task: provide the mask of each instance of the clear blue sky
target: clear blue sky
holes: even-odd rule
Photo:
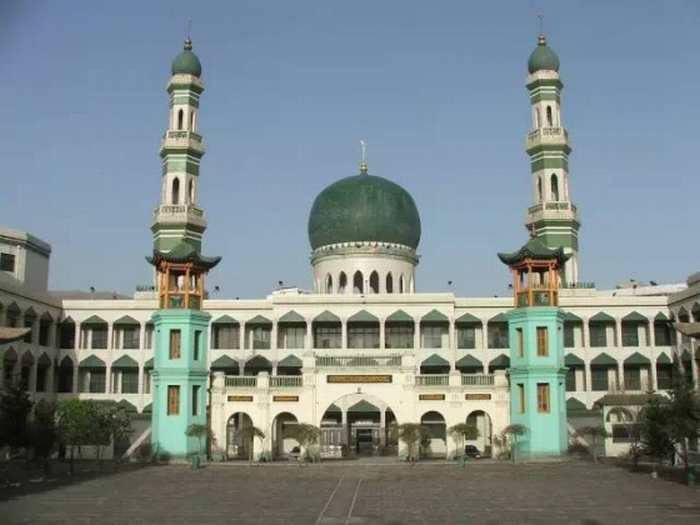
[[[502,294],[510,276],[496,259],[496,252],[516,248],[525,241],[524,213],[531,200],[530,173],[523,142],[529,126],[529,103],[524,85],[527,59],[537,40],[537,13],[544,13],[549,44],[559,53],[564,84],[563,119],[572,136],[571,194],[582,212],[581,277],[607,287],[628,278],[679,281],[699,268],[698,217],[700,110],[700,3],[692,1],[450,1],[329,1],[165,2],[25,2],[6,0],[0,3],[0,53],[4,74],[0,111],[2,200],[0,224],[30,232],[52,243],[51,288],[133,291],[135,284],[149,282],[151,270],[142,257],[151,251],[150,218],[159,198],[160,166],[157,149],[167,121],[166,83],[172,58],[181,50],[187,19],[192,18],[194,48],[202,60],[207,90],[202,97],[200,127],[209,148],[201,170],[201,202],[210,220],[204,251],[225,258],[209,279],[227,297],[262,297],[280,280],[308,288],[311,284],[306,221],[313,198],[330,182],[356,173],[360,138],[369,140],[370,171],[400,183],[415,196],[423,226],[417,284],[420,291],[446,291],[448,279],[460,295]]]

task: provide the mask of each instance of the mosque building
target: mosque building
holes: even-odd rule
[[[498,452],[495,436],[513,422],[527,427],[523,452],[532,456],[560,454],[566,450],[569,435],[580,423],[603,417],[597,402],[609,394],[668,390],[677,361],[681,371],[697,383],[700,352],[695,342],[675,332],[671,321],[700,321],[700,278],[691,276],[686,285],[635,285],[624,289],[600,290],[580,279],[578,235],[581,221],[573,200],[568,161],[571,147],[563,116],[559,59],[542,34],[528,61],[527,87],[533,123],[525,139],[532,179],[532,201],[527,209],[522,249],[498,254],[504,270],[513,274],[513,297],[458,297],[451,293],[418,291],[418,253],[422,232],[419,211],[411,194],[394,181],[372,174],[364,156],[357,173],[330,184],[313,201],[308,221],[313,281],[310,291],[285,287],[257,300],[208,298],[205,283],[206,271],[223,262],[202,252],[207,218],[199,198],[199,185],[208,183],[199,166],[206,149],[199,127],[200,101],[204,101],[203,69],[190,40],[173,62],[168,88],[170,120],[160,145],[162,164],[160,201],[152,216],[153,250],[147,261],[155,267],[155,289],[138,291],[131,297],[96,292],[63,294],[48,291],[50,245],[27,233],[0,227],[0,327],[30,329],[18,340],[0,339],[0,383],[22,381],[35,399],[81,398],[117,401],[133,412],[136,432],[118,453],[129,453],[149,440],[154,450],[176,456],[188,454],[195,445],[183,432],[192,422],[212,425],[214,456],[229,459],[255,457],[279,458],[297,444],[284,436],[287,425],[310,423],[321,428],[320,453],[326,458],[354,455],[405,455],[396,433],[397,423],[422,423],[431,431],[425,454],[452,458],[459,446],[446,430],[457,423],[474,423],[480,436],[470,443],[486,454]],[[237,430],[253,425],[265,432],[265,439],[243,440]]]

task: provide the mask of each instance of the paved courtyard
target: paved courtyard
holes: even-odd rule
[[[653,481],[647,475],[633,474],[615,467],[582,463],[547,463],[512,466],[508,464],[472,462],[463,471],[450,464],[390,465],[379,466],[342,464],[315,466],[212,466],[194,472],[183,466],[147,467],[51,488],[46,486],[29,495],[22,495],[13,488],[0,489],[0,522],[4,524],[24,523],[135,524],[158,523],[206,524],[213,523],[314,524],[378,524],[526,523],[637,524],[700,523],[700,490],[661,480]]]

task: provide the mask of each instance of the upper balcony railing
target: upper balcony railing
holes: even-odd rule
[[[563,127],[547,127],[536,129],[528,133],[527,142],[528,147],[541,143],[551,143],[556,144],[564,142],[568,142],[568,132]]]
[[[449,386],[449,375],[434,375],[416,375],[415,380],[415,384],[418,386]]]
[[[528,210],[529,213],[534,213],[539,212],[543,210],[548,210],[563,211],[570,210],[575,213],[577,213],[577,207],[573,204],[567,201],[555,201],[553,202],[548,202],[542,203],[529,207]]]
[[[296,376],[285,376],[270,376],[270,387],[276,388],[280,388],[299,387],[303,386],[303,376],[298,375]]]
[[[204,150],[204,145],[202,140],[202,136],[194,132],[185,130],[168,130],[161,140],[161,147],[164,147],[166,144],[171,147],[182,148],[186,148],[190,147],[203,152]]]
[[[225,376],[225,387],[242,388],[253,388],[257,386],[257,377],[253,376]]]
[[[383,355],[325,355],[316,355],[316,366],[320,368],[397,368],[401,366],[401,354],[387,354]]]
[[[203,210],[193,205],[163,205],[158,207],[153,210],[153,216],[162,215],[177,215],[190,213],[199,217],[203,217]]]
[[[493,386],[495,382],[495,376],[492,374],[470,374],[464,375],[464,373],[461,377],[461,384],[464,386]]]

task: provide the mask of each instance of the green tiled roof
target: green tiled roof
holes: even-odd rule
[[[596,366],[617,366],[617,361],[606,353],[601,353],[591,361],[591,365]]]
[[[582,322],[582,319],[576,315],[570,312],[566,311],[562,313],[564,313],[564,322]]]
[[[408,314],[402,310],[397,310],[389,316],[386,320],[388,322],[414,322],[414,319]]]
[[[348,412],[357,413],[365,413],[380,412],[379,408],[378,408],[372,404],[365,400],[362,400],[357,403],[351,406],[348,410]]]
[[[507,323],[508,321],[506,316],[504,313],[500,313],[488,320],[488,323]]]
[[[455,320],[455,324],[482,324],[481,320],[475,316],[469,313],[465,313],[459,317]]]
[[[428,313],[421,318],[421,322],[449,322],[448,317],[437,310],[433,309]]]
[[[118,402],[117,401],[117,406],[123,408],[128,412],[132,413],[136,413],[138,412],[136,406],[124,399],[123,399]]]
[[[61,361],[59,366],[62,368],[72,368],[73,366],[73,360],[68,356],[64,356],[64,357]]]
[[[341,412],[340,408],[336,405],[335,404],[331,404],[327,409],[326,412]]]
[[[237,361],[227,355],[222,355],[213,362],[211,363],[210,368],[213,369],[229,369],[233,368],[238,369],[239,365]]]
[[[96,315],[92,315],[92,316],[83,321],[82,322],[81,324],[89,325],[100,324],[107,324],[107,322],[103,319]]]
[[[672,364],[672,361],[668,355],[664,352],[662,352],[658,357],[656,362],[658,363],[656,364]]]
[[[365,310],[361,310],[349,318],[347,322],[378,322],[378,318]]]
[[[219,317],[212,322],[212,324],[240,324],[237,320],[230,316],[226,314]]]
[[[93,355],[91,355],[79,362],[79,367],[84,368],[105,368],[105,363],[100,359]]]
[[[631,322],[640,322],[644,323],[649,322],[647,318],[641,314],[635,311],[633,311],[622,318],[622,321]]]
[[[516,252],[508,253],[498,253],[499,258],[505,265],[514,265],[526,259],[547,260],[557,260],[561,266],[568,260],[570,256],[564,253],[563,248],[549,249],[541,239],[535,237],[530,239],[527,243]]]
[[[152,413],[152,405],[151,403],[147,403],[149,404],[145,405],[142,411],[142,413]]]
[[[322,322],[339,323],[341,322],[340,318],[330,312],[326,310],[317,316],[312,320],[315,322]]]
[[[278,323],[305,323],[305,319],[301,315],[296,312],[292,310],[286,313],[278,319]]]
[[[479,360],[472,356],[468,354],[457,360],[456,365],[457,368],[475,368],[473,367],[479,368],[479,367],[483,368],[483,363]]]
[[[124,355],[112,363],[112,368],[134,368],[138,369],[138,363],[134,359],[127,355]]]
[[[161,260],[176,263],[194,263],[197,267],[208,270],[216,266],[220,261],[222,257],[209,257],[201,255],[194,246],[185,241],[181,241],[176,245],[169,252],[165,252],[154,249],[152,257],[145,257],[150,264],[157,265]]]
[[[624,365],[650,365],[650,360],[638,352],[637,351],[624,360]]]
[[[565,357],[565,366],[584,366],[584,360],[579,357],[571,353],[567,353]]]
[[[257,325],[271,325],[272,321],[269,319],[261,315],[257,315],[251,319],[246,321],[246,324]]]
[[[599,312],[590,318],[590,322],[610,323],[614,323],[615,322],[615,318],[603,312]]]
[[[654,318],[655,321],[669,321],[669,318],[662,312],[658,312]]]
[[[509,357],[504,354],[501,354],[489,362],[489,366],[492,367],[509,367],[510,365],[510,361]]]
[[[149,358],[144,364],[144,368],[147,369],[152,369],[153,367],[153,358]]]
[[[272,366],[270,361],[264,357],[260,355],[256,355],[249,359],[245,364],[246,367],[270,367]]]
[[[302,360],[293,354],[290,354],[278,362],[278,367],[302,367],[303,363]]]
[[[139,321],[127,315],[125,315],[114,321],[114,325],[140,325]]]
[[[421,366],[427,366],[431,367],[440,366],[449,366],[449,362],[447,360],[436,354],[432,354],[432,355],[424,360],[421,364]]]

